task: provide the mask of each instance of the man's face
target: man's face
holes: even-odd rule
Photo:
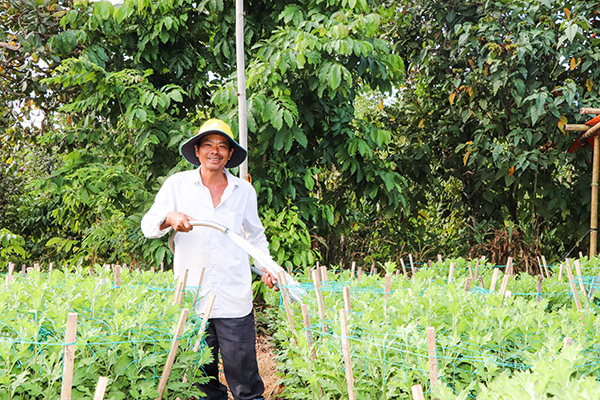
[[[202,168],[206,168],[210,170],[223,170],[226,164],[233,154],[233,150],[230,146],[228,139],[219,134],[211,134],[204,137],[200,143],[201,144],[195,146],[195,153],[200,161]]]

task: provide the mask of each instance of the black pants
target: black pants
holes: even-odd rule
[[[226,380],[235,400],[248,400],[261,399],[264,391],[264,383],[259,375],[256,354],[256,339],[254,313],[252,312],[246,316],[239,318],[216,318],[208,320],[206,342],[211,349],[214,361],[203,367],[209,377],[213,377],[208,383],[198,386],[207,396],[207,400],[227,400],[227,388],[218,380],[218,364],[220,351]]]

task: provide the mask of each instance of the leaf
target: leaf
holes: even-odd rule
[[[450,105],[453,105],[456,94],[456,91],[454,91],[449,95],[449,99]]]
[[[565,32],[569,41],[572,42],[573,42],[574,39],[576,34],[578,33],[579,28],[577,24],[573,23],[569,24]]]

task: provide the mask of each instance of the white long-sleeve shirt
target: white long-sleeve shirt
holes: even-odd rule
[[[250,313],[252,306],[251,273],[248,255],[222,232],[210,227],[195,226],[189,233],[177,232],[174,239],[174,275],[181,277],[188,268],[187,286],[198,286],[202,267],[205,268],[199,299],[196,309],[199,313],[204,312],[208,294],[216,294],[214,305],[210,314],[210,318],[229,318],[242,317]],[[266,254],[269,254],[268,243],[264,234],[264,228],[258,216],[256,192],[250,183],[236,177],[225,170],[228,183],[218,206],[214,208],[210,190],[202,183],[199,169],[176,173],[166,179],[158,193],[152,206],[142,219],[141,225],[142,231],[147,238],[158,238],[168,233],[172,228],[159,229],[168,212],[175,211],[185,213],[194,219],[213,222],[223,225],[240,236],[244,230],[246,240]]]

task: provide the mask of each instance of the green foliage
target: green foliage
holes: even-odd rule
[[[296,330],[291,331],[278,295],[271,293],[267,299],[274,308],[276,319],[272,325],[276,332],[279,365],[286,389],[285,398],[339,399],[347,397],[345,372],[343,364],[342,339],[349,338],[356,395],[359,399],[396,399],[410,397],[412,385],[419,384],[434,398],[444,399],[489,398],[538,398],[552,397],[569,398],[580,395],[589,399],[594,398],[593,390],[597,388],[598,358],[596,331],[599,323],[597,306],[592,300],[583,311],[577,311],[565,275],[561,279],[553,267],[553,277],[544,279],[542,292],[538,300],[535,277],[522,275],[511,278],[507,286],[513,295],[506,297],[499,293],[501,276],[494,291],[489,290],[493,268],[503,268],[481,261],[458,258],[433,263],[432,267],[423,266],[409,279],[402,275],[392,277],[391,293],[385,293],[383,279],[376,275],[364,275],[358,280],[346,271],[329,275],[322,285],[325,318],[317,316],[316,292],[310,283],[302,286],[308,291],[303,300],[310,313],[311,327],[304,328],[300,307],[293,302],[292,309]],[[429,359],[426,328],[435,327],[436,357],[439,375],[439,385],[432,389],[429,384]],[[341,287],[350,288],[350,309],[348,313],[348,335],[343,334],[340,325],[339,310],[345,307]],[[599,266],[598,260],[581,260],[584,276],[596,276]],[[469,292],[464,291],[464,281],[472,275],[482,277],[483,287],[476,278]],[[576,338],[572,347],[562,349],[564,337]],[[455,264],[452,282],[448,282],[451,264]],[[309,344],[308,335],[312,337],[314,345]],[[585,285],[590,290],[593,285],[589,282]],[[317,358],[312,358],[313,348]]]
[[[15,234],[4,228],[0,228],[0,263],[4,264],[16,256],[20,256],[24,258],[28,255],[27,254],[24,248],[25,241],[23,237]]]
[[[99,376],[109,377],[109,383],[105,398],[114,400],[127,398],[152,399],[157,397],[159,380],[165,365],[181,310],[172,301],[173,285],[171,274],[133,273],[123,270],[120,288],[114,286],[111,273],[96,265],[86,273],[66,273],[56,270],[46,274],[33,269],[25,276],[16,276],[10,287],[0,293],[3,315],[0,327],[0,381],[3,389],[0,399],[36,399],[60,397],[67,312],[78,312],[76,333],[72,399],[85,399],[93,395]],[[197,354],[191,350],[200,334],[198,330],[201,319],[192,310],[187,319],[164,398],[187,397],[200,394],[191,384],[205,379],[201,367],[211,356],[204,345]],[[184,307],[192,308],[193,293],[188,293],[184,301]],[[180,382],[184,372],[189,380],[187,384]]]

